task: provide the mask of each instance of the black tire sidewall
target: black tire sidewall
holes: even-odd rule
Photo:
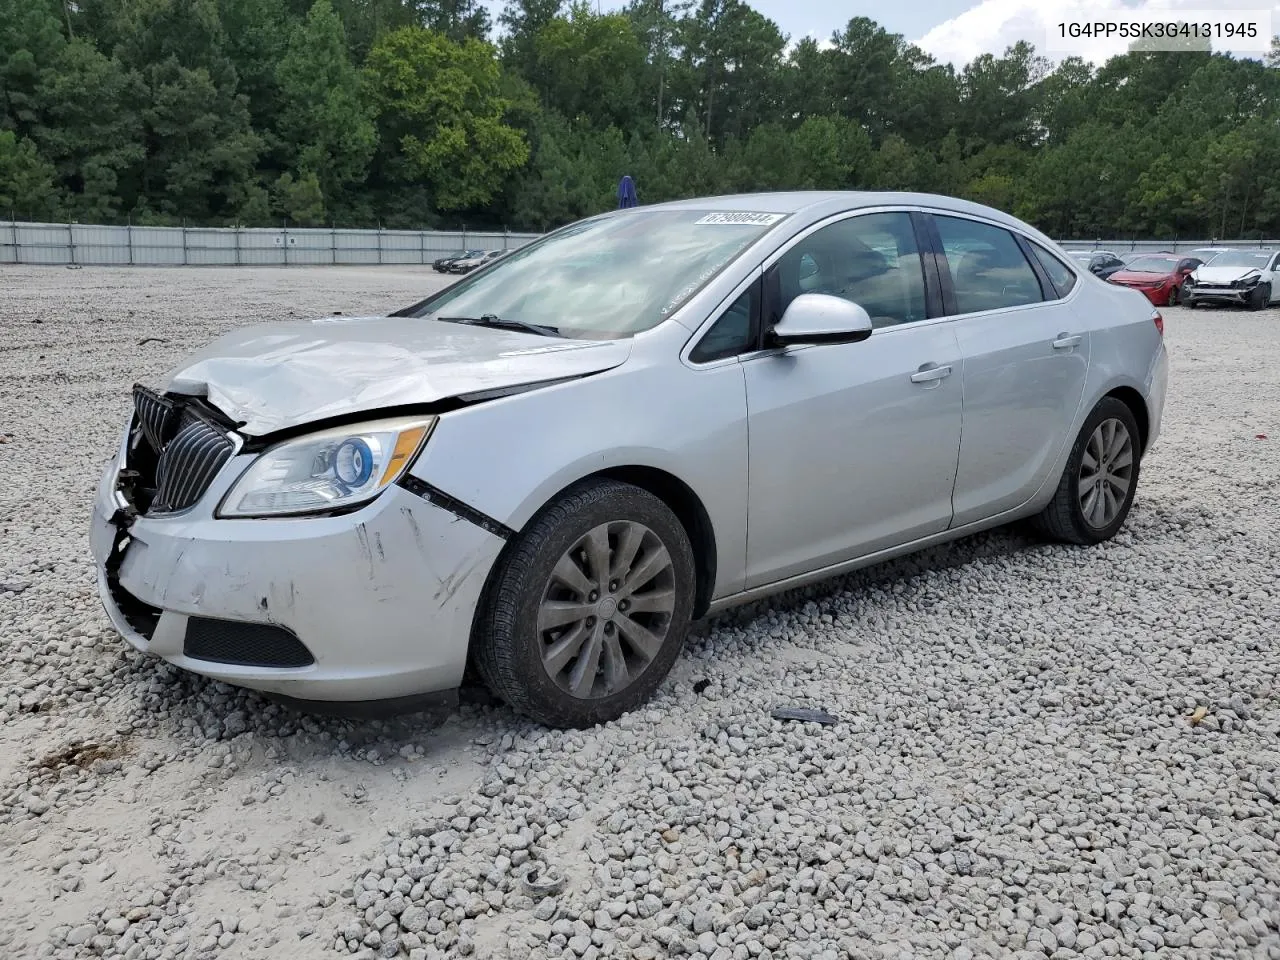
[[[641,488],[613,481],[602,481],[574,486],[532,519],[507,550],[491,587],[489,600],[477,622],[477,643],[501,644],[518,677],[484,676],[493,692],[519,710],[548,725],[583,727],[612,720],[646,701],[663,681],[680,653],[692,618],[696,577],[694,558],[688,536],[678,518],[659,498]],[[642,675],[628,686],[610,697],[588,700],[574,698],[557,686],[543,669],[536,627],[539,606],[552,569],[566,551],[589,530],[604,522],[630,520],[642,523],[656,534],[672,556],[676,585],[676,602],[664,646]],[[500,600],[507,597],[509,615],[502,615]],[[486,674],[484,657],[480,657],[481,673]],[[565,504],[572,504],[567,517],[562,511]]]
[[[1064,484],[1070,496],[1070,523],[1083,542],[1098,543],[1110,539],[1123,525],[1135,500],[1141,465],[1141,436],[1133,413],[1123,401],[1113,397],[1105,397],[1095,407],[1080,430],[1067,462]],[[1134,462],[1126,501],[1112,522],[1103,528],[1095,528],[1085,520],[1078,493],[1078,486],[1081,464],[1088,441],[1099,424],[1108,419],[1119,419],[1129,432],[1134,450]]]
[[[1269,304],[1271,291],[1270,284],[1260,284],[1250,293],[1247,305],[1249,310],[1258,311],[1266,308]]]

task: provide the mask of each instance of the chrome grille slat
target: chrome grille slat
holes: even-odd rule
[[[160,452],[169,438],[177,408],[171,401],[152,393],[139,385],[135,385],[133,392],[134,404],[141,429],[154,450]]]
[[[191,438],[188,456],[191,466],[186,475],[184,483],[176,497],[180,500],[185,500],[194,494],[200,478],[206,476],[209,468],[216,457],[224,438],[215,434]]]
[[[164,514],[184,510],[195,504],[206,491],[216,475],[233,453],[234,443],[227,434],[188,411],[182,411],[178,432],[162,449],[156,471],[156,492],[148,514]]]

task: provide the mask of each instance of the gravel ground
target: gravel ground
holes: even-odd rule
[[[419,270],[147,270],[0,268],[0,912],[0,953],[8,957],[271,957],[689,958],[1280,957],[1280,584],[1280,312],[1165,311],[1173,380],[1163,439],[1145,465],[1139,498],[1125,531],[1103,548],[1071,550],[999,531],[744,609],[703,625],[651,707],[592,732],[548,732],[495,707],[467,706],[444,722],[352,723],[306,717],[136,655],[113,636],[95,597],[85,532],[90,492],[127,413],[129,384],[156,377],[186,353],[237,322],[333,312],[366,313],[403,304],[439,281]],[[823,706],[840,716],[836,725],[782,724],[767,716],[776,704]]]

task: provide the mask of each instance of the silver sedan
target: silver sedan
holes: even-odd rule
[[[1133,503],[1142,458],[1158,434],[1168,375],[1161,319],[1140,293],[1100,282],[1034,228],[990,208],[937,196],[881,193],[793,193],[720,197],[618,211],[578,222],[491,263],[438,294],[389,316],[287,322],[233,331],[175,370],[158,389],[134,388],[134,412],[98,488],[91,533],[102,599],[115,626],[131,645],[192,671],[322,710],[415,706],[457,690],[470,670],[513,707],[546,724],[583,726],[608,720],[642,703],[664,680],[694,619],[758,597],[1026,517],[1051,539],[1092,545],[1116,534]]]

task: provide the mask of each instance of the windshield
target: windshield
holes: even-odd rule
[[[658,325],[746,248],[784,218],[785,214],[729,211],[641,210],[579,222],[503,257],[486,270],[405,311],[408,316],[450,319],[494,317],[502,321],[553,327],[561,336],[585,339],[622,339]]]
[[[1178,257],[1150,256],[1141,256],[1130,261],[1127,265],[1128,270],[1136,272],[1169,273],[1173,271],[1178,262]]]
[[[1266,251],[1241,251],[1237,250],[1220,253],[1209,261],[1207,265],[1217,267],[1221,266],[1232,267],[1254,267],[1261,269],[1265,266],[1272,254]]]

